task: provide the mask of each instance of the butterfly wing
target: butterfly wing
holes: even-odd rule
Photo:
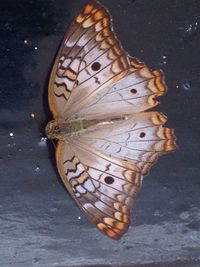
[[[95,97],[97,92],[100,92],[103,88],[107,88],[107,86],[114,83],[125,76],[130,66],[126,52],[122,48],[119,42],[113,33],[110,15],[106,9],[96,1],[90,1],[84,8],[81,13],[77,16],[67,32],[62,43],[54,64],[51,74],[48,93],[49,105],[54,118],[68,118],[74,115],[75,112],[85,106]]]
[[[127,230],[130,223],[130,208],[142,183],[142,178],[160,155],[174,150],[176,146],[174,140],[173,131],[167,128],[162,127],[166,120],[163,115],[157,112],[148,112],[133,116],[124,121],[118,121],[107,124],[100,124],[89,128],[78,135],[63,141],[59,141],[56,154],[58,170],[65,185],[78,204],[90,221],[94,223],[98,229],[113,239],[119,239]]]
[[[165,124],[166,120],[165,116],[158,112],[144,112],[129,116],[127,120],[112,121],[107,124],[101,123],[95,126],[89,128],[77,137],[74,137],[74,141],[83,143],[104,154],[111,158],[114,158],[122,162],[127,162],[128,166],[131,164],[139,169],[142,174],[146,175],[151,167],[162,154],[174,151],[176,148],[175,139],[173,130],[162,126]]]
[[[89,147],[72,140],[65,140],[65,142],[59,140],[56,152],[57,166],[60,175],[66,187],[73,197],[78,205],[85,214],[88,219],[101,231],[109,237],[115,239],[119,239],[128,229],[130,222],[130,209],[137,193],[141,185],[142,180],[141,176],[136,167],[131,164],[124,163],[116,159],[112,159],[104,154]]]
[[[130,114],[146,110],[157,105],[156,97],[161,96],[166,90],[166,86],[164,82],[164,74],[160,71],[151,71],[147,66],[136,59],[128,57],[113,32],[110,14],[102,5],[95,1],[90,1],[75,19],[65,36],[62,44],[55,61],[51,75],[49,85],[49,105],[53,114],[54,118],[74,119],[79,118],[88,119],[118,116],[124,114]]]

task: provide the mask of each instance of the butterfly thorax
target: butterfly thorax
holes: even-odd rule
[[[71,120],[55,119],[57,120],[53,120],[48,123],[45,129],[46,134],[49,139],[58,139],[63,140],[67,138],[67,137],[71,137],[78,134],[92,126],[97,125],[95,124],[105,123],[105,121],[99,120]]]

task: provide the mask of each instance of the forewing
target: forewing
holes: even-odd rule
[[[96,1],[90,1],[84,8],[81,13],[77,16],[67,32],[62,43],[54,64],[51,74],[49,85],[49,105],[54,117],[72,118],[83,106],[85,107],[97,97],[102,96],[101,91],[125,76],[130,66],[129,60],[112,30],[111,19],[108,11]]]
[[[162,126],[166,122],[166,118],[161,114],[157,112],[144,112],[129,116],[127,120],[113,121],[107,124],[103,123],[90,128],[77,137],[74,137],[77,142],[81,142],[106,155],[110,158],[119,160],[128,164],[131,164],[139,169],[144,176],[146,174],[161,154],[173,151],[176,149],[175,138],[171,129]]]
[[[141,176],[136,167],[127,165],[118,160],[112,159],[108,157],[104,154],[96,151],[82,144],[75,142],[72,140],[59,141],[56,151],[57,167],[64,184],[88,219],[101,231],[109,237],[115,239],[119,239],[128,229],[130,222],[130,209],[133,203],[142,181]]]

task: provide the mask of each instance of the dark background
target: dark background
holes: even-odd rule
[[[179,150],[175,153],[162,157],[145,179],[134,208],[132,226],[126,236],[117,242],[108,239],[90,225],[65,190],[56,172],[54,158],[53,145],[40,138],[45,137],[44,126],[51,117],[47,103],[47,84],[49,72],[59,44],[70,22],[87,1],[81,0],[17,0],[2,0],[0,4],[0,20],[1,24],[0,53],[1,60],[0,69],[0,218],[0,266],[26,266],[58,266],[101,265],[108,264],[122,266],[200,266],[200,141],[200,125],[199,114],[200,92],[200,0],[134,0],[102,0],[113,16],[115,30],[125,49],[133,56],[137,57],[153,69],[160,68],[164,70],[169,91],[161,100],[161,104],[157,109],[168,116],[168,126],[175,129]],[[35,113],[36,121],[31,119],[31,112]]]

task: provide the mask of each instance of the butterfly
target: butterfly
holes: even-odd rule
[[[143,177],[162,154],[176,150],[175,137],[172,130],[163,126],[166,121],[166,117],[157,111],[144,112],[158,104],[156,98],[163,95],[166,90],[163,73],[157,69],[153,71],[137,59],[128,55],[113,32],[111,17],[107,9],[98,2],[93,0],[88,2],[83,9],[75,18],[64,37],[63,41],[57,54],[50,76],[48,91],[48,103],[54,119],[46,125],[46,136],[51,139],[57,139],[56,148],[56,156],[57,168],[64,185],[88,219],[102,232],[112,239],[120,239],[127,231],[130,225],[131,209],[137,194],[141,186]]]

